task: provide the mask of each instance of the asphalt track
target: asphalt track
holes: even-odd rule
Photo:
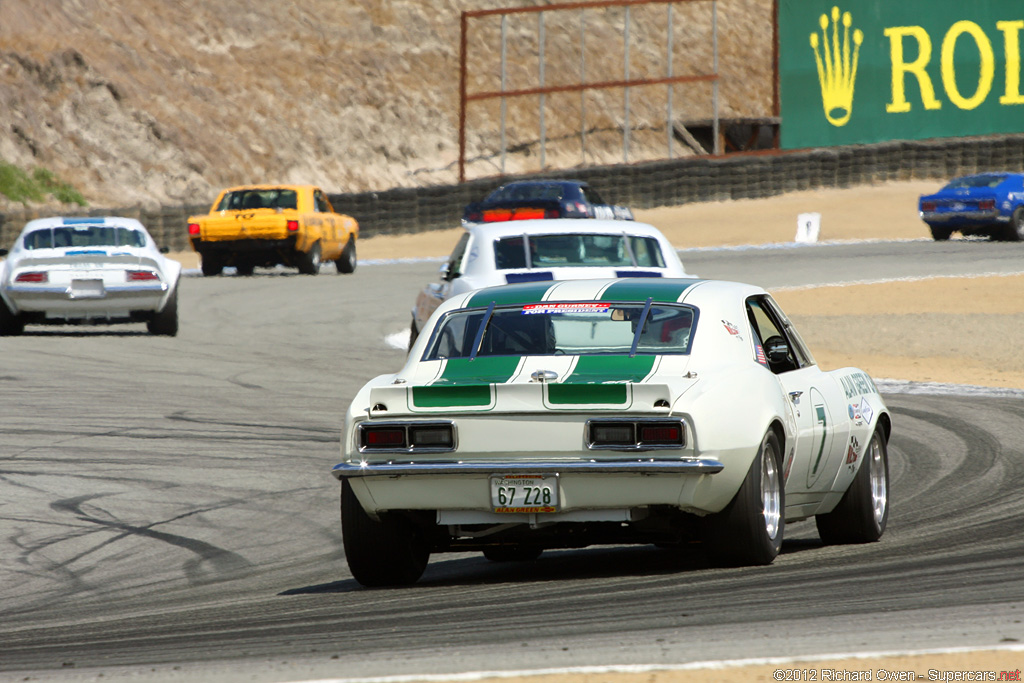
[[[143,327],[30,328],[25,336],[0,341],[0,680],[70,680],[130,670],[134,680],[275,680],[425,674],[607,664],[672,664],[710,660],[1024,644],[1024,495],[1024,393],[998,396],[886,394],[896,424],[890,446],[892,511],[884,540],[866,546],[822,547],[811,521],[790,526],[781,556],[769,568],[711,569],[697,552],[674,553],[649,547],[602,548],[546,553],[537,563],[492,564],[477,554],[437,555],[416,587],[366,591],[352,580],[343,559],[338,518],[338,487],[327,471],[337,462],[340,422],[351,396],[369,377],[398,368],[404,353],[383,343],[384,337],[406,327],[415,291],[436,276],[437,262],[363,266],[353,276],[337,276],[328,265],[317,278],[262,270],[254,277],[189,278],[182,283],[180,336],[172,339],[147,336]],[[682,252],[687,269],[701,276],[747,280],[771,288],[904,277],[1021,272],[1020,250],[985,242],[946,244],[918,241]]]

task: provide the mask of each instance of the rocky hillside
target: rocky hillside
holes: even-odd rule
[[[534,0],[183,0],[0,0],[0,160],[28,169],[44,167],[79,189],[94,206],[206,202],[224,185],[248,182],[314,182],[335,193],[457,181],[458,135],[459,18],[462,10],[539,4]],[[718,0],[720,108],[724,116],[767,116],[771,109],[771,0]],[[622,161],[625,101],[621,89],[589,93],[583,101],[587,131],[585,154],[579,136],[581,101],[579,94],[551,95],[545,102],[546,164],[557,167]],[[587,81],[619,80],[624,70],[623,28],[628,16],[622,8],[583,12],[585,73]],[[674,7],[673,66],[675,75],[711,72],[711,2],[680,3]],[[630,76],[653,79],[665,75],[666,5],[657,4],[629,9]],[[666,88],[633,88],[629,95],[630,161],[668,156],[665,130]],[[580,11],[545,14],[545,82],[550,85],[580,82]],[[468,119],[468,177],[496,175],[500,170],[500,108],[496,101],[471,104]],[[508,173],[539,169],[539,104],[534,97],[510,101],[507,115]],[[538,75],[537,14],[508,19],[508,89],[536,87]],[[471,92],[499,89],[500,19],[489,17],[470,21]],[[676,120],[691,120],[711,116],[711,87],[704,84],[675,87],[672,100]],[[674,155],[688,154],[684,145],[675,147]]]

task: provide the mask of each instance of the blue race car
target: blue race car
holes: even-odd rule
[[[992,240],[1009,241],[1024,241],[1024,173],[983,173],[954,179],[937,193],[920,197],[919,210],[922,220],[928,224],[934,240],[948,240],[953,231],[958,231],[965,235],[988,235]]]
[[[587,218],[633,220],[633,212],[627,207],[607,204],[594,189],[585,182],[573,180],[528,180],[507,183],[492,191],[484,200],[466,205],[462,219],[465,224],[551,218]]]

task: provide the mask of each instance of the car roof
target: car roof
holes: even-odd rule
[[[624,233],[635,235],[665,238],[663,234],[655,227],[645,223],[634,221],[599,219],[571,219],[561,218],[557,219],[533,219],[484,223],[472,223],[465,225],[465,229],[483,238],[490,239],[527,234],[531,235],[554,234],[611,234],[620,235]]]
[[[567,185],[588,186],[588,183],[583,181],[567,179],[538,179],[536,180],[523,180],[511,181],[507,183],[503,183],[500,187],[505,187],[525,185]]]
[[[555,281],[532,282],[483,288],[452,297],[440,306],[439,310],[482,307],[493,301],[498,305],[514,305],[553,301],[582,301],[597,300],[641,303],[650,298],[655,302],[668,303],[675,302],[690,303],[698,307],[719,305],[742,300],[752,296],[767,293],[763,288],[740,282],[691,278],[610,278]]]
[[[39,229],[55,228],[69,226],[98,226],[121,227],[145,231],[143,224],[138,219],[116,216],[98,216],[84,217],[58,216],[36,219],[28,222],[23,229],[23,233]]]
[[[308,184],[274,183],[276,184],[255,184],[243,185],[226,188],[222,190],[222,194],[224,193],[251,190],[291,189],[292,190],[317,189],[319,186]]]

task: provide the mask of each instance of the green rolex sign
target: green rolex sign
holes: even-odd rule
[[[896,139],[913,139],[1024,132],[1024,97],[1021,90],[1022,35],[1024,31],[1024,2],[1020,0],[840,0],[779,0],[781,143],[785,149],[867,143]]]

